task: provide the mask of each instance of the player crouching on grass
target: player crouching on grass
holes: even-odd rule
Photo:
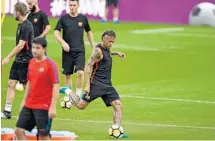
[[[42,37],[38,37],[33,40],[32,49],[32,53],[34,58],[30,60],[28,70],[28,74],[27,78],[28,78],[25,94],[23,101],[20,108],[21,111],[19,115],[19,118],[16,125],[15,133],[19,141],[20,140],[26,140],[25,134],[25,130],[30,131],[36,126],[38,130],[38,135],[41,140],[49,140],[49,137],[52,119],[56,116],[56,106],[59,94],[59,72],[57,67],[55,63],[45,55],[47,44],[46,39]]]
[[[112,46],[115,41],[116,35],[114,31],[112,30],[106,30],[102,35],[102,43],[97,45],[92,54],[89,60],[87,65],[85,66],[85,70],[86,86],[85,90],[86,92],[80,101],[77,97],[76,94],[70,95],[70,98],[73,104],[79,109],[85,109],[89,104],[89,103],[98,98],[101,97],[104,102],[108,108],[109,107],[112,106],[114,110],[114,114],[113,120],[114,118],[114,124],[119,125],[121,124],[122,112],[122,106],[119,95],[113,86],[111,81],[112,63],[112,59],[111,55],[117,55],[122,58],[125,59],[125,54],[120,52],[111,52],[110,50]],[[91,67],[92,68],[93,68],[92,74],[90,78]],[[124,133],[124,137],[128,137],[125,135]]]

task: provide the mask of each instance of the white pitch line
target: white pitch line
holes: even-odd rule
[[[148,123],[144,123],[140,122],[142,123],[129,122],[123,121],[122,124],[127,125],[143,126],[161,127],[165,127],[178,128],[185,128],[198,129],[202,129],[215,130],[215,127],[198,126],[184,126],[172,124],[158,124]],[[95,123],[108,123],[108,124],[112,123],[111,121],[93,120],[80,120],[74,119],[58,118],[54,118],[54,120],[65,121],[76,122],[80,122]],[[13,116],[13,118],[17,118],[19,116]]]
[[[171,101],[187,102],[192,103],[200,103],[211,104],[215,104],[215,101],[207,101],[197,100],[183,99],[170,98],[158,97],[153,97],[141,96],[137,96],[125,95],[121,95],[122,98],[130,98],[141,99],[156,100]]]
[[[178,27],[180,28],[164,28],[150,29],[136,30],[132,30],[131,33],[134,34],[152,34],[155,33],[153,34],[162,33],[168,33],[175,32],[184,31],[184,28],[182,27]]]
[[[215,36],[211,34],[212,35],[208,34],[210,35],[206,34],[199,34],[195,33],[197,34],[191,33],[167,33],[163,35],[173,36],[182,37],[193,37],[206,38],[215,38]]]
[[[211,104],[215,104],[215,101],[207,101],[199,100],[183,99],[172,98],[160,97],[154,97],[142,96],[128,95],[122,94],[124,95],[120,95],[120,97],[125,98],[141,99],[155,100],[170,101],[184,102],[191,103],[198,103]],[[1,90],[5,91],[8,89],[4,88]]]

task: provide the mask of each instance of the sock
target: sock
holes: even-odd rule
[[[8,112],[11,112],[12,110],[12,102],[8,102],[8,100],[5,105],[5,109],[4,110]]]
[[[76,88],[76,94],[80,97],[82,92],[82,88]]]
[[[118,21],[118,17],[114,17],[113,20],[114,21]]]

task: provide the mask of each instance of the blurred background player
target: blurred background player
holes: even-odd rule
[[[115,24],[119,23],[119,11],[118,6],[119,0],[106,0],[105,14],[101,21],[102,23],[106,23],[107,21],[109,7],[113,5],[113,23],[117,23]]]
[[[28,20],[33,24],[34,30],[34,37],[39,37],[37,36],[44,37],[47,35],[51,28],[47,15],[42,11],[40,9],[38,4],[38,0],[27,0],[28,7],[30,11],[30,12],[27,17]],[[19,82],[18,84],[17,82],[16,89],[21,90],[22,90],[23,87],[22,86]]]
[[[26,140],[25,134],[25,130],[30,131],[37,125],[39,140],[49,140],[49,137],[52,119],[56,116],[56,106],[59,94],[59,74],[58,69],[56,65],[53,60],[49,59],[45,54],[47,46],[47,41],[42,37],[38,37],[33,40],[32,49],[32,53],[34,58],[29,62],[28,80],[27,84],[24,98],[20,107],[21,112],[20,112],[18,120],[16,126],[15,133],[19,141],[20,140]]]
[[[75,104],[77,108],[81,109],[85,109],[89,104],[89,103],[98,98],[101,97],[107,107],[112,106],[114,110],[114,114],[113,120],[114,118],[114,124],[119,125],[121,124],[122,112],[122,106],[119,95],[115,89],[112,84],[111,78],[112,66],[112,59],[111,55],[117,55],[122,58],[125,59],[125,57],[124,53],[116,52],[111,52],[110,50],[112,46],[115,41],[116,35],[114,31],[110,30],[106,30],[102,35],[102,43],[97,45],[92,54],[85,68],[86,88],[85,87],[86,94],[82,95],[82,100],[77,99],[77,98],[74,94],[70,96],[71,100]],[[93,68],[91,78],[90,76],[91,68]]]
[[[78,13],[78,9],[79,5],[78,0],[70,0],[69,3],[70,13],[67,14],[61,17],[57,24],[55,28],[54,34],[55,38],[59,41],[63,48],[62,53],[62,72],[65,76],[65,87],[67,87],[71,88],[72,82],[71,75],[77,72],[76,90],[76,94],[80,97],[80,96],[82,92],[82,86],[84,73],[85,59],[85,55],[84,34],[84,30],[86,31],[88,39],[92,48],[94,47],[93,38],[93,33],[91,32],[91,28],[88,22],[88,20],[86,16],[79,14]],[[63,36],[62,38],[60,34],[61,30],[63,30]]]
[[[38,0],[27,0],[28,6],[28,7],[30,10],[30,12],[27,18],[33,25],[34,29],[34,37],[39,37],[37,36],[44,37],[49,33],[49,32],[51,28],[47,15],[42,11],[40,9],[38,4]]]
[[[11,117],[12,105],[15,95],[15,87],[17,83],[18,82],[19,82],[25,86],[27,82],[27,75],[28,65],[29,61],[32,57],[31,49],[32,41],[34,37],[34,32],[33,27],[31,22],[26,19],[26,17],[28,9],[27,6],[23,3],[19,2],[15,4],[14,9],[14,13],[15,19],[19,22],[18,27],[16,33],[16,47],[9,53],[5,59],[3,59],[2,64],[3,66],[8,64],[11,59],[15,56],[16,56],[11,68],[8,83],[7,94],[5,108],[3,113],[1,113],[1,118],[5,118],[10,119]]]

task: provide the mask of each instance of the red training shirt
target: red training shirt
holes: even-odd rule
[[[48,110],[51,104],[52,98],[53,84],[58,83],[59,83],[59,72],[56,63],[52,60],[48,58],[45,60],[41,62],[36,62],[36,59],[34,58],[31,60],[30,60],[28,68],[28,82],[30,83],[30,87],[29,92],[26,99],[25,103],[25,107],[32,109],[35,109]]]

